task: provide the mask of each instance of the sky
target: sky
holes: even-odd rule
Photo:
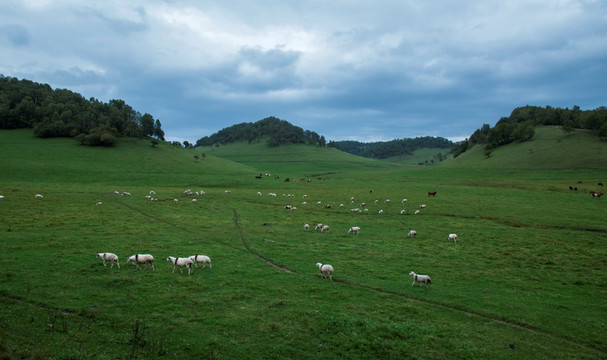
[[[584,110],[607,106],[607,2],[603,0],[359,0],[166,0],[9,0],[0,2],[0,74],[67,89],[105,102],[120,98],[140,113],[148,113],[161,122],[167,140],[192,142],[235,124],[258,121],[271,115],[324,136],[328,140],[383,141],[421,136],[439,136],[462,141],[485,123],[492,126],[516,107],[528,105],[570,108],[576,105]]]

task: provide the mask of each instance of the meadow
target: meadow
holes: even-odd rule
[[[69,139],[37,139],[27,130],[0,131],[0,218],[0,356],[9,359],[145,359],[185,357],[215,359],[513,359],[599,359],[607,357],[607,231],[605,198],[594,199],[587,193],[607,178],[607,144],[578,131],[568,135],[555,128],[539,129],[534,141],[497,148],[488,159],[479,148],[432,166],[410,166],[355,157],[336,150],[297,145],[269,148],[260,143],[191,150],[163,144],[151,148],[149,141],[122,139],[115,148],[84,147]],[[210,255],[213,268],[195,268],[193,275],[174,271],[166,256]],[[156,257],[155,269],[138,270],[125,259],[136,253],[151,253]],[[120,257],[121,268],[105,268],[95,253],[112,251]],[[432,287],[411,286],[411,271],[432,276]],[[333,282],[320,278],[316,262],[334,265]],[[330,224],[330,233],[303,232],[303,224]],[[350,226],[361,226],[360,235],[347,235]],[[153,203],[144,197],[154,190],[159,201]],[[447,241],[448,233],[458,233],[457,244]],[[183,194],[186,189],[205,192],[205,196]],[[359,215],[349,210],[356,207],[369,209]],[[405,235],[414,228],[418,235],[414,240]],[[437,191],[436,197],[428,197],[427,191]],[[297,210],[285,210],[285,205],[297,206]],[[129,191],[131,197],[114,194]]]

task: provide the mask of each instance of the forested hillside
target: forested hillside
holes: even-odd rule
[[[490,155],[492,149],[514,142],[521,142],[531,140],[535,133],[535,127],[541,125],[557,125],[567,132],[577,129],[589,130],[599,137],[607,137],[607,108],[603,106],[593,110],[581,111],[578,105],[570,109],[555,108],[548,106],[544,108],[535,106],[527,106],[514,109],[509,117],[502,117],[492,129],[487,123],[477,130],[465,141],[459,144],[454,153],[456,157],[477,143],[485,146],[486,156]]]
[[[268,117],[253,123],[241,123],[223,129],[212,135],[204,137],[196,141],[196,146],[207,146],[219,144],[226,144],[243,141],[253,142],[268,137],[267,144],[272,147],[281,145],[302,143],[311,145],[326,146],[326,141],[324,137],[312,131],[302,129],[276,117]]]
[[[333,147],[352,154],[365,157],[381,159],[401,155],[411,155],[415,150],[423,148],[435,148],[448,149],[452,148],[455,144],[446,138],[425,136],[413,138],[397,139],[391,141],[366,143],[355,141],[330,141],[328,146]]]
[[[117,137],[125,136],[136,137],[144,137],[153,136],[164,141],[164,134],[159,120],[155,120],[152,115],[146,113],[142,115],[122,100],[111,100],[105,103],[94,98],[87,100],[81,95],[66,89],[53,89],[47,84],[41,84],[28,80],[0,75],[0,129],[33,128],[34,134],[40,137],[73,137],[83,145],[96,145],[111,146],[115,144]]]

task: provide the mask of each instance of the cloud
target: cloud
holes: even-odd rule
[[[465,138],[484,123],[493,124],[518,106],[530,105],[593,108],[603,105],[607,94],[602,79],[607,78],[607,14],[605,2],[588,0],[488,1],[371,1],[231,1],[228,7],[223,1],[125,1],[32,0],[0,3],[0,45],[0,73],[50,84],[104,100],[120,97],[137,110],[159,118],[168,137],[196,139],[239,122],[251,122],[273,115],[331,138],[384,139],[426,135]]]

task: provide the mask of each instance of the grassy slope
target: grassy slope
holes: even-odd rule
[[[499,358],[605,358],[607,335],[604,331],[607,241],[603,200],[565,190],[574,173],[586,183],[602,174],[601,170],[524,171],[505,167],[497,151],[481,169],[473,166],[473,152],[432,169],[404,167],[314,148],[293,146],[271,150],[240,145],[231,149],[244,165],[216,158],[207,148],[205,158],[193,159],[202,152],[126,141],[114,149],[79,147],[70,139],[38,140],[25,131],[1,131],[0,136],[0,162],[7,171],[0,174],[0,194],[7,196],[0,204],[0,287],[2,307],[0,314],[0,351],[17,356],[108,358],[136,356],[147,358],[187,355],[197,358]],[[163,258],[169,255],[183,256],[204,252],[214,259],[213,269],[197,269],[193,277],[173,273]],[[127,255],[149,251],[157,256],[156,272],[138,271],[124,263]],[[286,177],[327,176],[327,181],[288,183],[268,177],[258,180],[252,176],[262,170]],[[431,291],[409,287],[408,270],[431,274],[435,285]],[[94,255],[97,251],[114,251],[121,256],[123,269],[104,269]],[[318,280],[313,264],[319,260],[336,266],[335,283]],[[349,212],[349,197],[369,203],[369,214],[356,216]],[[302,223],[331,223],[330,234],[301,231]],[[208,193],[194,204],[183,193],[184,188],[203,189]],[[402,207],[412,213],[421,202],[429,205],[420,216],[397,215]],[[289,268],[293,273],[275,270],[255,255]],[[313,205],[317,201],[335,204],[346,202],[346,210]],[[359,236],[347,236],[344,231],[355,224],[364,229]],[[161,201],[153,204],[142,198],[153,188]],[[456,246],[445,241],[448,232],[457,232],[461,238]],[[256,191],[280,193],[278,198],[256,197]],[[419,232],[416,240],[405,239],[404,234],[413,227]],[[113,196],[113,190],[132,192],[132,198]],[[284,211],[286,202],[300,207],[298,211]],[[37,191],[46,195],[42,202],[32,198]],[[427,198],[427,190],[438,190],[437,198]],[[295,198],[281,198],[282,193],[296,194]],[[310,205],[300,205],[304,193]],[[397,201],[404,196],[410,201],[403,205]],[[387,212],[383,217],[376,214],[380,207]]]

